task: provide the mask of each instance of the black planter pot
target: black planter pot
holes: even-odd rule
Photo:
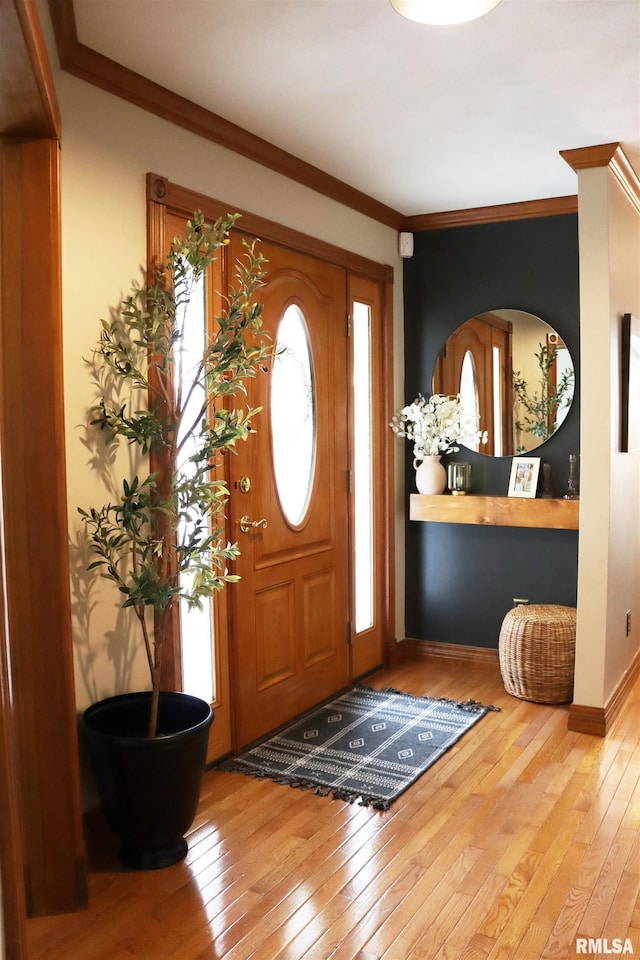
[[[206,759],[208,732],[214,717],[210,705],[197,697],[177,692],[162,692],[160,696],[158,737],[150,738],[147,733],[151,693],[140,692],[116,696],[95,703],[86,710],[82,718],[84,733],[98,789],[107,821],[121,840],[120,857],[125,864],[140,869],[154,869],[168,866],[182,859],[187,852],[186,833],[195,817]]]

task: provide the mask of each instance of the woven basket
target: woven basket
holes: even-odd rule
[[[505,617],[499,634],[499,655],[502,678],[507,692],[522,699],[543,703],[569,703],[573,697],[576,621],[576,608],[559,605],[522,605],[510,610]]]

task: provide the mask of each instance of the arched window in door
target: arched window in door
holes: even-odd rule
[[[271,396],[270,401],[273,460],[276,487],[281,508],[286,519],[291,526],[298,526],[304,519],[310,499],[314,475],[316,436],[315,411],[315,391],[312,359],[306,322],[299,307],[292,303],[285,311],[278,328],[271,382]]]

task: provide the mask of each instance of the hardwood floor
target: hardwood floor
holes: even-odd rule
[[[426,659],[377,674],[368,681],[375,687],[394,686],[415,694],[477,699],[501,707],[501,713],[489,713],[385,813],[239,775],[210,771],[207,775],[186,861],[160,872],[136,873],[120,870],[110,850],[95,855],[86,913],[29,921],[29,960],[273,960],[562,960],[579,956],[640,955],[640,681],[605,739],[567,731],[567,707],[530,704],[505,693],[496,664],[467,665]]]

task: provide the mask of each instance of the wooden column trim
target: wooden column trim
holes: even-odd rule
[[[0,544],[2,579],[0,602],[0,857],[5,960],[26,960],[27,877],[32,906],[41,911],[71,910],[86,904],[86,867],[80,826],[70,624],[66,614],[59,620],[60,609],[68,610],[68,575],[64,456],[60,448],[52,460],[52,446],[62,438],[59,201],[58,141],[60,136],[60,112],[35,0],[0,0],[0,134],[15,141],[0,140],[0,453]],[[31,605],[46,627],[40,636],[23,636],[24,623],[14,632],[16,606],[28,620]],[[29,431],[19,430],[15,410],[21,399],[12,395],[14,373],[26,388],[28,402],[19,412],[20,423]],[[25,555],[34,572],[32,583],[19,583]],[[53,520],[56,532],[52,553],[46,554]],[[42,432],[51,434],[34,456],[34,449]],[[37,769],[36,782],[25,783],[25,771]],[[21,470],[26,466],[31,483],[24,485]],[[46,813],[43,824],[37,824],[40,809]],[[28,503],[35,486],[39,500]],[[51,598],[59,592],[61,607]],[[18,140],[37,141],[20,147]]]
[[[40,140],[1,147],[1,193],[2,264],[0,350],[1,379],[0,426],[6,555],[6,604],[17,741],[18,789],[23,825],[22,850],[28,915],[73,911],[86,904],[86,863],[80,811],[79,766],[71,630],[62,373],[61,270],[59,190],[59,147],[57,141]]]
[[[636,209],[640,214],[640,179],[627,157],[620,143],[611,143],[596,146],[560,151],[560,156],[577,172],[581,170],[599,167],[608,167],[616,178],[619,184]]]
[[[608,166],[616,153],[620,148],[620,144],[616,142],[587,147],[560,151],[560,155],[572,168],[576,172],[582,169],[605,166]]]
[[[1,906],[4,935],[4,955],[7,960],[26,960],[26,916],[24,878],[22,867],[22,825],[17,786],[18,771],[16,759],[17,748],[11,679],[10,652],[6,627],[6,612],[4,591],[5,561],[4,532],[0,524],[0,796],[0,808],[3,812],[0,818],[0,876],[2,880]],[[0,513],[4,515],[4,505],[0,488]],[[0,378],[0,409],[2,402],[3,386]]]

